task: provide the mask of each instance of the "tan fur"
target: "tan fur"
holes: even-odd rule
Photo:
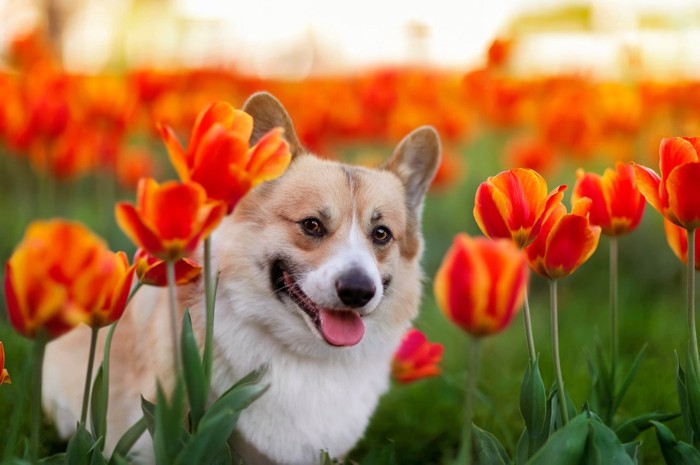
[[[327,448],[332,455],[342,456],[362,434],[381,393],[387,388],[390,359],[402,335],[418,312],[421,289],[421,272],[418,262],[423,244],[420,229],[421,202],[439,161],[439,139],[432,128],[419,128],[402,141],[383,169],[366,169],[329,161],[304,153],[284,108],[270,94],[256,94],[244,107],[255,117],[254,142],[272,126],[283,126],[295,159],[281,178],[255,187],[212,235],[213,265],[220,278],[216,311],[213,398],[247,373],[265,364],[269,367],[264,379],[271,384],[270,390],[241,414],[234,444],[248,464],[274,464],[307,465],[316,461],[319,448]],[[350,243],[366,252],[385,288],[371,307],[361,310],[366,331],[362,340],[352,347],[335,347],[326,343],[303,312],[284,296],[276,295],[271,283],[272,262],[282,258],[294,268],[289,271],[300,279],[326,267],[329,259],[343,253]],[[107,449],[114,446],[119,436],[140,417],[139,396],[154,400],[156,378],[168,389],[172,381],[166,290],[146,287],[138,291],[118,327],[111,352],[110,404]],[[67,435],[73,430],[80,408],[89,330],[81,328],[50,344],[45,363],[45,409],[56,418],[60,433]],[[197,340],[202,341],[205,327],[201,280],[178,289],[179,309],[189,307]],[[300,222],[311,217],[320,219],[328,233],[322,238],[312,237],[303,232]],[[372,232],[378,226],[389,227],[395,238],[385,245],[372,242]],[[137,447],[144,462],[150,462],[147,437]]]

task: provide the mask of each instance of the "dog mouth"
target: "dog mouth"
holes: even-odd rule
[[[320,306],[304,293],[294,277],[293,273],[287,268],[282,260],[277,260],[272,267],[271,277],[273,289],[278,296],[286,296],[308,317],[311,323],[329,345],[341,347],[353,346],[359,343],[364,336],[365,328],[361,315],[355,311],[327,308]]]

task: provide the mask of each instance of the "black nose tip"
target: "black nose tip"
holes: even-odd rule
[[[356,308],[364,306],[374,297],[376,290],[374,283],[366,274],[359,272],[353,272],[342,275],[336,282],[336,287],[337,295],[344,304],[352,308]]]

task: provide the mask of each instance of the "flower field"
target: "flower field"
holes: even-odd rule
[[[300,81],[265,80],[237,72],[208,69],[169,70],[143,69],[93,76],[66,73],[39,32],[15,39],[10,52],[11,69],[0,72],[0,258],[3,263],[4,298],[0,315],[0,460],[29,460],[67,451],[49,421],[34,427],[36,347],[79,323],[98,329],[115,321],[123,312],[131,280],[156,285],[185,282],[204,271],[187,258],[252,186],[278,176],[290,161],[279,132],[272,131],[249,148],[251,124],[239,110],[250,94],[263,90],[275,95],[289,111],[303,146],[324,157],[376,167],[399,140],[416,127],[432,124],[441,136],[443,157],[423,208],[425,291],[415,333],[408,335],[394,362],[395,378],[350,458],[358,463],[437,464],[458,463],[577,464],[587,463],[700,464],[700,387],[693,300],[698,251],[692,236],[700,223],[700,142],[686,137],[700,134],[700,81],[660,82],[641,77],[618,82],[567,74],[518,79],[507,72],[508,41],[495,41],[482,68],[459,72],[415,67],[387,67],[350,75],[310,78]],[[91,261],[64,251],[86,247],[92,260],[110,264],[111,275],[91,275],[64,287],[71,298],[56,306],[57,295],[37,293],[47,300],[35,303],[31,286],[60,268],[66,277]],[[78,222],[79,232],[50,226],[52,217]],[[200,413],[194,413],[198,399],[188,398],[196,423],[209,420],[202,397]],[[204,348],[203,382],[208,390],[211,361]],[[222,146],[230,156],[224,160],[202,157]],[[236,167],[222,182],[218,163]],[[28,247],[32,238],[50,246],[44,249]],[[192,209],[172,207],[177,199]]]

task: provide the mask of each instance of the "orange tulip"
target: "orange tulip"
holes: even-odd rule
[[[664,225],[667,241],[674,254],[681,260],[681,262],[687,265],[688,259],[688,231],[674,224],[667,219],[664,219]],[[700,245],[699,245],[696,236],[695,249],[695,269],[700,271]]]
[[[4,363],[5,358],[4,349],[2,341],[0,341],[0,384],[11,384],[11,379],[7,369],[5,368]]]
[[[548,194],[545,180],[535,171],[528,169],[517,168],[502,172],[495,176],[489,178],[478,187],[475,200],[474,215],[478,225],[484,234],[492,239],[501,238],[508,238],[513,240],[519,247],[523,247],[531,243],[540,231],[542,224],[563,197],[563,191],[567,188],[563,184]]]
[[[225,214],[225,205],[220,202],[207,202],[206,192],[199,184],[170,181],[160,185],[154,179],[144,178],[139,184],[137,194],[137,206],[122,201],[116,205],[116,214],[117,222],[126,235],[138,246],[150,254],[165,260],[177,260],[193,252],[201,240],[205,239],[219,223]]]
[[[491,240],[484,238],[471,238],[463,233],[456,236],[435,277],[435,293],[439,307],[451,321],[464,330],[477,337],[491,334],[504,330],[522,304],[529,274],[524,254],[510,241],[505,239]]]
[[[186,182],[193,181],[202,185],[210,199],[226,202],[230,213],[239,200],[253,187],[261,182],[275,178],[282,174],[291,160],[288,144],[283,140],[281,127],[274,129],[262,136],[255,146],[248,147],[253,128],[253,120],[250,115],[223,102],[217,102],[212,104],[198,116],[193,129],[187,150],[183,149],[172,129],[164,125],[160,126],[161,135],[169,154],[171,161],[181,180]]]
[[[438,366],[443,354],[444,348],[441,344],[435,343],[430,343],[422,332],[416,329],[410,329],[403,337],[399,347],[394,355],[392,363],[392,375],[395,380],[401,383],[409,383],[424,378],[435,376],[441,372]]]
[[[590,224],[601,226],[603,234],[611,236],[619,236],[632,231],[637,227],[643,215],[645,202],[634,181],[634,169],[629,165],[618,161],[615,170],[606,169],[602,177],[594,173],[585,173],[580,168],[576,173],[577,181],[572,194],[572,202],[576,202],[578,199],[586,197],[591,199]]]
[[[694,229],[700,226],[700,177],[700,160],[697,152],[700,147],[700,140],[695,138],[679,137],[662,139],[659,147],[661,176],[649,168],[633,163],[637,186],[648,202],[667,219],[679,226],[686,229]]]
[[[589,216],[592,201],[586,197],[575,202],[572,209],[572,213],[567,214],[565,206],[560,203],[544,223],[540,232],[535,241],[525,249],[530,266],[535,272],[548,279],[557,279],[570,275],[592,255],[597,246],[601,232],[601,227],[590,225]]]
[[[166,264],[164,260],[159,259],[149,254],[142,249],[138,249],[134,257],[134,261],[136,269],[136,274],[138,278],[143,284],[161,287],[167,286]],[[182,258],[175,263],[175,277],[176,285],[181,285],[191,282],[200,276],[203,268],[196,262],[188,258]]]
[[[85,323],[95,327],[105,326],[117,320],[122,314],[125,308],[135,268],[129,267],[126,255],[122,252],[114,253],[108,250],[104,242],[81,224],[59,220],[35,222],[29,227],[22,241],[6,264],[5,295],[10,322],[19,333],[32,338],[42,329],[51,338],[58,337],[80,323]]]

